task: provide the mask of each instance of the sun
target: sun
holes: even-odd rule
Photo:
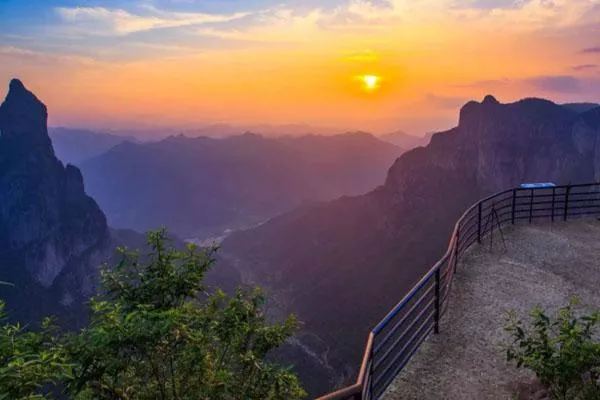
[[[379,87],[381,79],[379,76],[375,75],[363,75],[359,77],[362,82],[364,86],[364,89],[368,91],[373,91],[377,89]]]

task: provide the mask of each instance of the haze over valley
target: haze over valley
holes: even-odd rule
[[[162,399],[313,398],[355,382],[368,333],[444,254],[457,219],[477,200],[527,182],[562,184],[600,181],[600,0],[436,0],[234,1],[96,1],[36,0],[32,2],[0,1],[0,95],[4,100],[0,106],[0,312],[12,340],[0,338],[0,352],[19,335],[44,331],[43,317],[56,316],[57,336],[84,340],[49,348],[75,372],[47,378],[17,393],[74,398]],[[32,398],[6,391],[0,375],[0,398]],[[131,349],[150,343],[140,354]],[[46,357],[44,346],[34,349]]]

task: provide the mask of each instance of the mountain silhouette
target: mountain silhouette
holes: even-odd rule
[[[111,226],[144,231],[166,225],[173,231],[185,238],[201,238],[221,234],[227,230],[253,225],[306,202],[333,199],[342,195],[364,193],[384,182],[386,169],[403,151],[366,133],[355,133],[332,136],[315,136],[268,138],[249,133],[218,140],[206,137],[190,138],[182,135],[151,143],[122,143],[104,154],[80,164],[88,189],[106,213]]]
[[[280,216],[258,227],[231,235],[222,244],[223,259],[238,266],[243,275],[268,288],[288,312],[295,312],[304,323],[304,329],[321,338],[322,344],[311,349],[330,361],[336,354],[348,368],[358,368],[366,334],[444,252],[454,223],[466,207],[481,197],[529,181],[552,181],[558,184],[593,181],[600,176],[600,107],[581,113],[543,99],[527,99],[511,104],[501,104],[490,95],[481,102],[470,102],[461,109],[458,127],[435,134],[428,145],[404,153],[389,170],[385,184],[367,194],[306,206]],[[305,381],[320,381],[321,391],[329,390],[354,376],[339,368],[336,376],[316,376],[309,370],[300,371]]]
[[[0,107],[0,280],[11,282],[15,287],[2,287],[0,290],[14,316],[38,316],[61,309],[76,316],[83,301],[87,299],[94,289],[98,266],[107,252],[110,242],[110,235],[105,216],[94,200],[85,193],[82,176],[78,168],[72,165],[64,165],[55,155],[47,129],[47,108],[17,79],[11,81],[8,94]]]

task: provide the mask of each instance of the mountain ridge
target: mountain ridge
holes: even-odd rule
[[[552,181],[559,183],[596,180],[600,172],[600,151],[599,108],[581,114],[546,100],[528,99],[509,104],[501,104],[491,95],[480,102],[469,102],[461,109],[458,126],[447,131],[436,133],[427,146],[409,150],[397,159],[389,170],[385,183],[367,194],[309,206],[287,213],[251,230],[235,233],[223,241],[222,251],[232,260],[252,272],[258,283],[287,294],[288,311],[297,313],[308,331],[315,333],[350,366],[357,368],[367,332],[445,251],[452,227],[465,208],[483,196],[515,186],[524,181]],[[333,383],[340,377],[329,377]]]
[[[221,234],[228,229],[251,226],[306,202],[329,199],[345,194],[364,193],[384,181],[386,168],[403,151],[366,133],[352,133],[333,136],[308,135],[300,137],[265,138],[257,134],[247,133],[243,135],[219,139],[204,137],[191,138],[183,135],[171,136],[159,142],[141,143],[123,142],[102,155],[82,163],[82,171],[91,194],[96,198],[108,216],[111,227],[147,230],[166,224],[175,232],[187,238],[201,238]]]
[[[106,152],[111,148],[125,141],[137,142],[136,138],[129,136],[120,136],[107,133],[102,133],[84,129],[78,129],[62,127],[53,127],[48,129],[55,153],[60,160],[67,163],[77,164]]]

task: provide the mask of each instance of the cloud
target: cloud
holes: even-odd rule
[[[576,26],[597,21],[599,0],[382,0],[336,0],[336,6],[327,6],[320,2],[293,1],[252,11],[215,14],[196,12],[181,12],[158,8],[147,3],[132,8],[81,7],[58,7],[56,11],[72,35],[85,35],[122,36],[134,33],[164,28],[179,28],[192,27],[191,31],[197,35],[242,42],[307,42],[317,35],[326,33],[364,37],[371,32],[384,32],[389,35],[399,34],[404,26],[420,27],[430,24],[437,26],[453,24],[484,29],[510,28],[516,31],[529,31],[542,28],[553,29]]]
[[[585,53],[600,53],[600,46],[596,46],[598,47],[592,47],[583,49],[582,52]]]
[[[512,82],[506,78],[502,78],[500,79],[491,79],[479,80],[471,82],[450,85],[451,87],[458,88],[475,88],[479,89],[496,88],[504,86]]]
[[[448,96],[442,96],[431,93],[429,93],[425,96],[424,100],[427,104],[439,109],[455,109],[459,108],[466,103],[469,99],[464,97]]]
[[[582,91],[583,87],[581,80],[573,76],[566,76],[540,76],[527,79],[524,81],[537,89],[548,92],[563,93],[577,93]]]
[[[141,7],[145,14],[135,14],[123,9],[110,9],[103,7],[76,7],[72,8],[62,7],[54,8],[60,17],[79,33],[94,35],[126,35],[132,33],[164,28],[174,28],[213,23],[221,23],[241,19],[249,14],[242,12],[230,14],[212,14],[188,12],[177,12],[161,10],[151,6]]]
[[[584,64],[582,65],[573,66],[572,69],[575,71],[581,71],[593,69],[597,69],[599,65],[595,64]]]
[[[86,65],[95,65],[99,63],[97,61],[89,57],[74,55],[49,53],[31,50],[26,48],[9,45],[0,45],[0,54],[12,59],[23,59],[28,61],[37,63],[56,62],[58,61]]]

